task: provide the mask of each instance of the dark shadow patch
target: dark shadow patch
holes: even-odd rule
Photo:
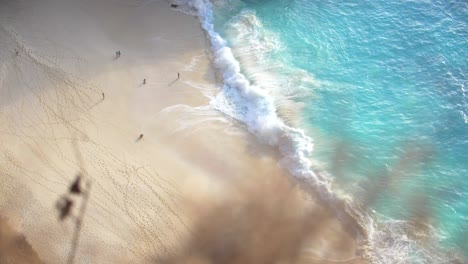
[[[0,216],[0,263],[17,264],[44,264],[27,240],[25,236],[12,228],[7,221],[7,219]]]

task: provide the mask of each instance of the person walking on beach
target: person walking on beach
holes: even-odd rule
[[[142,134],[141,133],[136,141],[137,141],[137,142],[141,140],[142,139],[144,135]]]
[[[146,84],[146,79],[144,79],[143,82],[143,84]]]
[[[102,93],[102,100],[106,99],[105,98],[105,95],[103,91]]]
[[[180,79],[180,73],[178,71],[177,79]]]
[[[117,51],[116,54],[116,58],[119,58],[121,56],[121,52],[119,51]]]

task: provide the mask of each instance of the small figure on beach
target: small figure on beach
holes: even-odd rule
[[[146,84],[146,79],[144,79],[143,82],[143,84]]]
[[[106,99],[105,98],[105,95],[103,91],[102,93],[102,100]]]
[[[15,49],[15,53],[17,57],[19,54],[19,53],[18,49]]]
[[[81,194],[82,192],[80,184],[81,182],[81,176],[79,175],[78,174],[75,180],[71,186],[70,185],[69,191],[70,193],[77,194]]]
[[[178,79],[180,79],[180,73],[178,71],[177,78]]]
[[[142,134],[140,134],[137,140],[137,142],[141,140],[142,139],[144,135]]]
[[[60,214],[59,215],[60,220],[63,220],[70,215],[72,207],[73,207],[73,201],[68,198],[64,197],[62,197],[62,199],[58,202],[57,206],[57,210],[58,208]]]
[[[119,58],[121,56],[121,52],[119,51],[117,51],[116,54],[116,58]]]

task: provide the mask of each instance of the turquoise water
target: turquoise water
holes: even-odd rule
[[[455,251],[468,257],[468,69],[468,1],[424,1],[368,0],[354,1],[262,0],[236,1],[232,0],[215,4],[215,28],[227,42],[240,64],[241,71],[252,84],[258,86],[273,97],[281,117],[304,130],[314,141],[315,148],[310,157],[315,168],[326,171],[333,184],[333,190],[351,198],[355,205],[373,217],[380,227],[403,241],[411,240],[418,241],[418,246],[410,246],[404,263],[434,263],[430,259],[433,249]],[[381,263],[397,263],[382,258]]]

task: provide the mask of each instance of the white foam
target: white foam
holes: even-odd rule
[[[320,85],[309,72],[291,66],[287,66],[278,59],[276,55],[280,52],[284,51],[284,46],[277,34],[265,28],[262,23],[258,18],[255,12],[249,9],[245,9],[231,19],[224,27],[226,33],[226,37],[231,45],[235,58],[239,61],[242,66],[242,72],[252,83],[256,84],[275,99],[274,103],[280,114],[281,118],[289,124],[294,123],[299,115],[299,112],[303,105],[299,102],[304,98],[311,98],[311,91]]]
[[[223,78],[224,84],[220,94],[211,100],[211,105],[218,110],[246,124],[249,131],[255,135],[261,140],[279,148],[284,157],[280,163],[295,176],[306,180],[313,185],[320,186],[320,192],[326,194],[331,194],[331,190],[327,181],[319,177],[311,170],[309,158],[313,148],[312,139],[304,134],[303,130],[287,126],[277,115],[273,100],[266,92],[259,87],[250,83],[248,79],[242,74],[239,63],[235,58],[231,50],[226,41],[214,30],[212,4],[207,0],[194,0],[184,2],[191,10],[196,11],[201,23],[202,28],[206,31],[211,44],[214,64]]]

